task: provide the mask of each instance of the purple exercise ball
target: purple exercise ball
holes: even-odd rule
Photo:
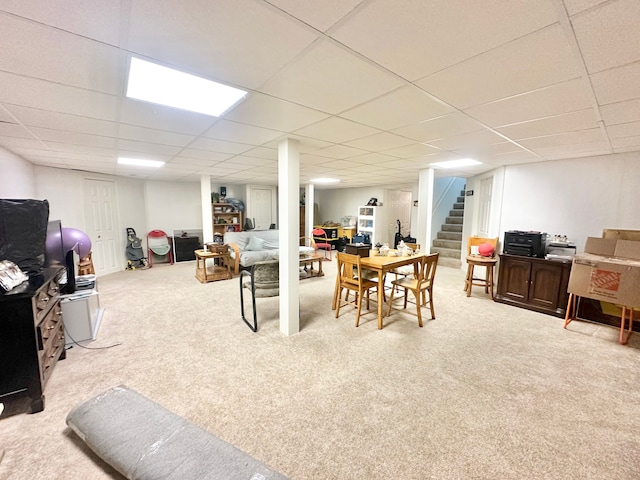
[[[62,227],[62,233],[63,247],[66,253],[70,250],[75,250],[81,259],[89,255],[92,246],[91,241],[87,234],[77,229]]]

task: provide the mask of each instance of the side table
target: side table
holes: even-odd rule
[[[202,249],[199,249],[194,251],[196,258],[196,278],[202,283],[213,281],[228,279],[232,278],[230,267],[230,258],[228,252],[214,252],[206,251]],[[207,259],[213,259],[212,265],[207,267]],[[218,260],[218,265],[214,264],[216,259]]]

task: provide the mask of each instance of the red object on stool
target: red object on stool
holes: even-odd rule
[[[495,250],[494,246],[489,243],[484,243],[478,246],[478,252],[481,256],[486,257],[493,257]]]

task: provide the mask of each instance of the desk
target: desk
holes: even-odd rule
[[[396,268],[408,265],[417,265],[425,255],[423,253],[405,257],[399,256],[381,256],[377,255],[372,251],[369,257],[362,257],[360,262],[361,268],[377,272],[378,276],[377,300],[378,306],[378,329],[383,329],[383,314],[384,292],[384,278],[388,272]],[[337,289],[334,293],[333,308],[336,309],[337,295]],[[395,252],[393,249],[391,252]]]
[[[196,278],[202,283],[219,280],[232,278],[230,267],[230,258],[228,252],[214,252],[206,251],[202,249],[194,250],[194,252],[196,259]],[[214,265],[211,267],[207,267],[206,263],[207,259],[214,259]],[[215,265],[215,258],[218,260],[219,265]]]
[[[306,273],[308,273],[308,277],[321,277],[325,275],[322,268],[322,263],[326,258],[324,254],[315,253],[307,257],[300,257],[300,266],[303,266]],[[313,263],[318,261],[318,270],[314,272]],[[310,265],[310,269],[308,271],[306,267]]]

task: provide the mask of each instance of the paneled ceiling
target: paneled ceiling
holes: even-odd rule
[[[38,165],[147,179],[198,182],[203,174],[220,184],[277,183],[277,147],[286,138],[297,139],[300,151],[300,183],[321,175],[340,178],[339,188],[417,183],[419,171],[434,162],[467,157],[479,160],[483,165],[456,170],[436,170],[436,176],[471,176],[505,165],[640,151],[640,0],[305,0],[0,0],[0,31],[4,32],[0,60],[0,146]],[[126,78],[132,55],[247,90],[247,97],[220,119],[125,98]],[[163,168],[152,170],[116,165],[117,156],[165,160]]]

